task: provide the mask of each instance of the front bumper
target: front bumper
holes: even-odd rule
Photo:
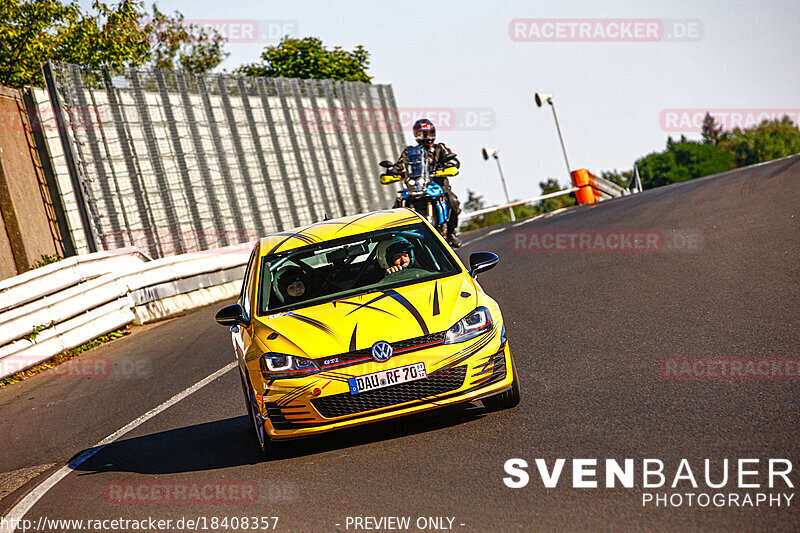
[[[303,437],[361,424],[388,419],[473,400],[497,394],[509,388],[514,380],[510,349],[507,342],[495,330],[492,334],[465,345],[449,345],[415,353],[413,357],[392,359],[385,365],[378,367],[373,362],[354,367],[352,373],[336,372],[324,372],[307,378],[287,380],[280,384],[268,384],[264,395],[257,398],[267,434],[274,440]],[[428,370],[428,378],[352,395],[346,383],[349,376],[365,374],[380,369],[399,367],[416,361],[424,361]],[[451,353],[454,346],[459,348],[456,353]]]

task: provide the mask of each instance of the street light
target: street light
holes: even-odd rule
[[[489,149],[483,148],[482,153],[484,160],[488,160],[492,156],[496,161],[501,180],[504,190],[507,203],[511,203],[505,179],[502,170],[499,159],[498,150],[496,149]],[[509,207],[509,211],[512,222],[516,220],[515,215],[513,211],[513,207]]]
[[[535,93],[534,98],[538,107],[541,107],[545,102],[549,104],[552,110],[557,130],[568,172],[569,184],[571,181],[571,168],[568,159],[566,150],[556,112],[553,101],[553,94],[541,93]]]

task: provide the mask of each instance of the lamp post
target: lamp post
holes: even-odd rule
[[[483,148],[482,153],[484,160],[488,160],[492,156],[496,161],[501,180],[504,190],[507,203],[510,203],[510,199],[505,179],[502,170],[499,159],[498,150],[496,149],[489,149]],[[513,211],[513,207],[509,207],[509,211],[512,222],[516,220],[515,215]]]
[[[568,176],[571,183],[571,169],[562,135],[553,100],[553,94],[539,93],[535,93],[534,97],[537,107],[541,107],[545,102],[550,105],[554,118],[561,146],[568,172]]]

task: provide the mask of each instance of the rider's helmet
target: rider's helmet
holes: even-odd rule
[[[380,267],[385,270],[392,266],[394,257],[403,253],[408,253],[410,262],[409,266],[414,264],[414,247],[408,240],[400,236],[395,236],[380,242],[377,247],[376,257],[377,257]]]
[[[435,127],[431,121],[426,118],[424,118],[415,122],[413,129],[414,136],[418,144],[425,146],[430,146],[435,141],[436,133]]]
[[[310,283],[309,276],[298,267],[294,266],[286,266],[278,270],[273,279],[273,289],[279,301],[285,304],[292,304],[307,299],[310,295]]]

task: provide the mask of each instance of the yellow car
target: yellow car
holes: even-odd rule
[[[442,238],[422,217],[410,209],[394,209],[333,219],[262,238],[254,248],[245,273],[239,301],[218,311],[216,321],[230,327],[248,409],[262,450],[267,454],[275,441],[301,437],[458,403],[481,399],[488,411],[516,407],[521,395],[499,307],[478,285],[476,275],[497,265],[498,256],[488,252],[472,253],[468,271]]]

